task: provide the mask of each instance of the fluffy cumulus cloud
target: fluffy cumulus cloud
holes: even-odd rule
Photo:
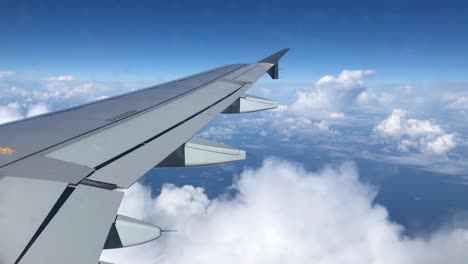
[[[12,102],[14,103],[9,103],[5,105],[0,105],[0,124],[6,123],[14,121],[21,119],[25,117],[30,117],[38,115],[44,114],[50,111],[48,105],[43,103],[31,104],[21,104],[17,102]]]
[[[305,90],[297,92],[297,99],[291,106],[291,110],[295,113],[304,116],[309,116],[317,112],[324,113],[340,113],[344,111],[354,104],[359,95],[365,91],[364,82],[365,79],[375,74],[374,70],[343,70],[337,77],[330,75],[324,76],[317,81],[312,90]]]
[[[21,113],[21,106],[17,103],[9,103],[6,105],[0,105],[0,124],[14,121],[23,118],[23,116]]]
[[[445,154],[457,145],[457,138],[455,134],[445,132],[439,125],[435,124],[428,120],[420,120],[407,117],[407,112],[401,109],[395,109],[389,116],[374,128],[374,135],[386,142],[394,143],[398,150],[406,152],[414,149],[423,152],[434,154]]]
[[[47,113],[50,111],[48,105],[44,103],[38,103],[36,104],[30,105],[26,116],[29,117],[30,117]]]
[[[346,163],[334,168],[328,167],[318,172],[309,172],[296,164],[276,159],[267,159],[259,170],[245,170],[234,185],[235,194],[210,200],[205,194],[203,189],[190,186],[179,188],[172,185],[166,185],[159,196],[153,198],[148,188],[136,183],[126,194],[119,213],[148,221],[165,228],[178,228],[178,233],[165,234],[159,240],[132,248],[104,251],[101,259],[117,263],[303,263],[378,263],[423,264],[438,263],[465,263],[468,258],[468,230],[456,229],[442,231],[425,238],[407,238],[402,233],[402,227],[389,221],[386,209],[374,203],[375,189],[360,182],[354,164]]]

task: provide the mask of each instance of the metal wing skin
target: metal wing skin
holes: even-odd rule
[[[116,214],[123,196],[122,190],[129,187],[155,166],[193,166],[214,164],[244,159],[245,152],[219,144],[195,138],[195,134],[219,114],[250,112],[274,108],[277,103],[244,93],[266,72],[274,79],[278,79],[278,61],[288,50],[284,49],[256,63],[228,65],[170,82],[72,108],[0,126],[0,264],[19,263],[64,263],[97,264],[103,248],[118,247],[139,244],[138,234],[142,234],[148,241],[151,227],[140,221]]]

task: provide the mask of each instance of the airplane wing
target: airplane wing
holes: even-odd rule
[[[155,166],[164,167],[193,166],[215,164],[245,159],[245,151],[194,137],[194,135],[219,114],[240,113],[276,108],[278,103],[244,93],[266,72],[274,79],[278,79],[278,61],[288,50],[284,49],[256,63],[228,65],[170,82],[72,108],[11,123],[0,126],[0,264],[57,263],[96,264],[103,249],[124,247],[143,243],[161,236],[161,229],[141,221],[116,214],[123,196],[122,190],[129,187]]]

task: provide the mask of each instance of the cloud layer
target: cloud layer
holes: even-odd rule
[[[109,96],[129,91],[127,84],[116,82],[108,82],[86,81],[80,80],[72,75],[63,75],[45,78],[34,76],[29,76],[25,73],[17,73],[10,71],[0,71],[0,124],[3,123],[17,120],[26,117],[42,114],[80,104],[105,98]]]
[[[0,71],[0,80],[8,78],[14,75],[16,73],[12,71]]]
[[[252,91],[279,100],[290,100],[291,104],[283,104],[277,109],[252,115],[248,118],[221,118],[214,122],[213,126],[201,134],[206,137],[218,140],[249,140],[257,142],[255,147],[262,147],[263,142],[257,135],[269,136],[266,138],[294,144],[323,148],[323,152],[342,157],[371,159],[382,162],[414,167],[444,174],[461,174],[467,171],[465,159],[468,144],[464,140],[466,117],[463,110],[466,90],[430,88],[424,89],[408,85],[375,85],[368,88],[365,81],[375,74],[374,70],[344,70],[338,76],[326,75],[319,79],[311,89],[297,90],[295,98],[284,99],[284,89],[269,89],[262,86]],[[406,111],[398,110],[388,117],[390,111],[401,108],[409,110],[414,117],[410,118],[406,117]],[[431,120],[417,119],[420,112],[430,116]],[[442,127],[450,128],[451,132],[446,132]],[[437,108],[441,111],[431,111]],[[396,119],[398,124],[392,124]]]
[[[178,188],[172,185],[166,185],[158,197],[153,198],[148,188],[137,184],[126,193],[120,213],[146,220],[165,228],[178,228],[178,233],[166,234],[161,239],[142,246],[125,249],[104,251],[102,259],[119,263],[309,263],[412,263],[464,263],[468,257],[468,231],[460,229],[440,232],[427,239],[407,238],[402,235],[402,227],[389,221],[386,209],[374,203],[375,189],[359,182],[357,170],[351,162],[335,168],[327,167],[317,173],[305,171],[300,165],[276,159],[267,159],[259,170],[245,170],[234,185],[235,195],[209,200],[202,189],[189,186]]]

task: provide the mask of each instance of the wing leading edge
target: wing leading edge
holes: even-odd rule
[[[275,108],[277,103],[245,93],[265,72],[277,80],[279,60],[288,50],[284,49],[256,63],[228,65],[171,82],[65,110],[0,126],[0,144],[7,144],[14,152],[0,153],[0,233],[9,235],[0,237],[0,263],[97,263],[104,245],[124,245],[132,231],[131,244],[138,244],[138,237],[134,236],[149,226],[116,214],[123,195],[120,190],[130,186],[155,166],[189,166],[222,163],[245,158],[245,152],[223,145],[194,138],[195,134],[221,113],[241,113]],[[27,194],[19,193],[16,189],[24,190]],[[149,240],[147,234],[141,241]]]

